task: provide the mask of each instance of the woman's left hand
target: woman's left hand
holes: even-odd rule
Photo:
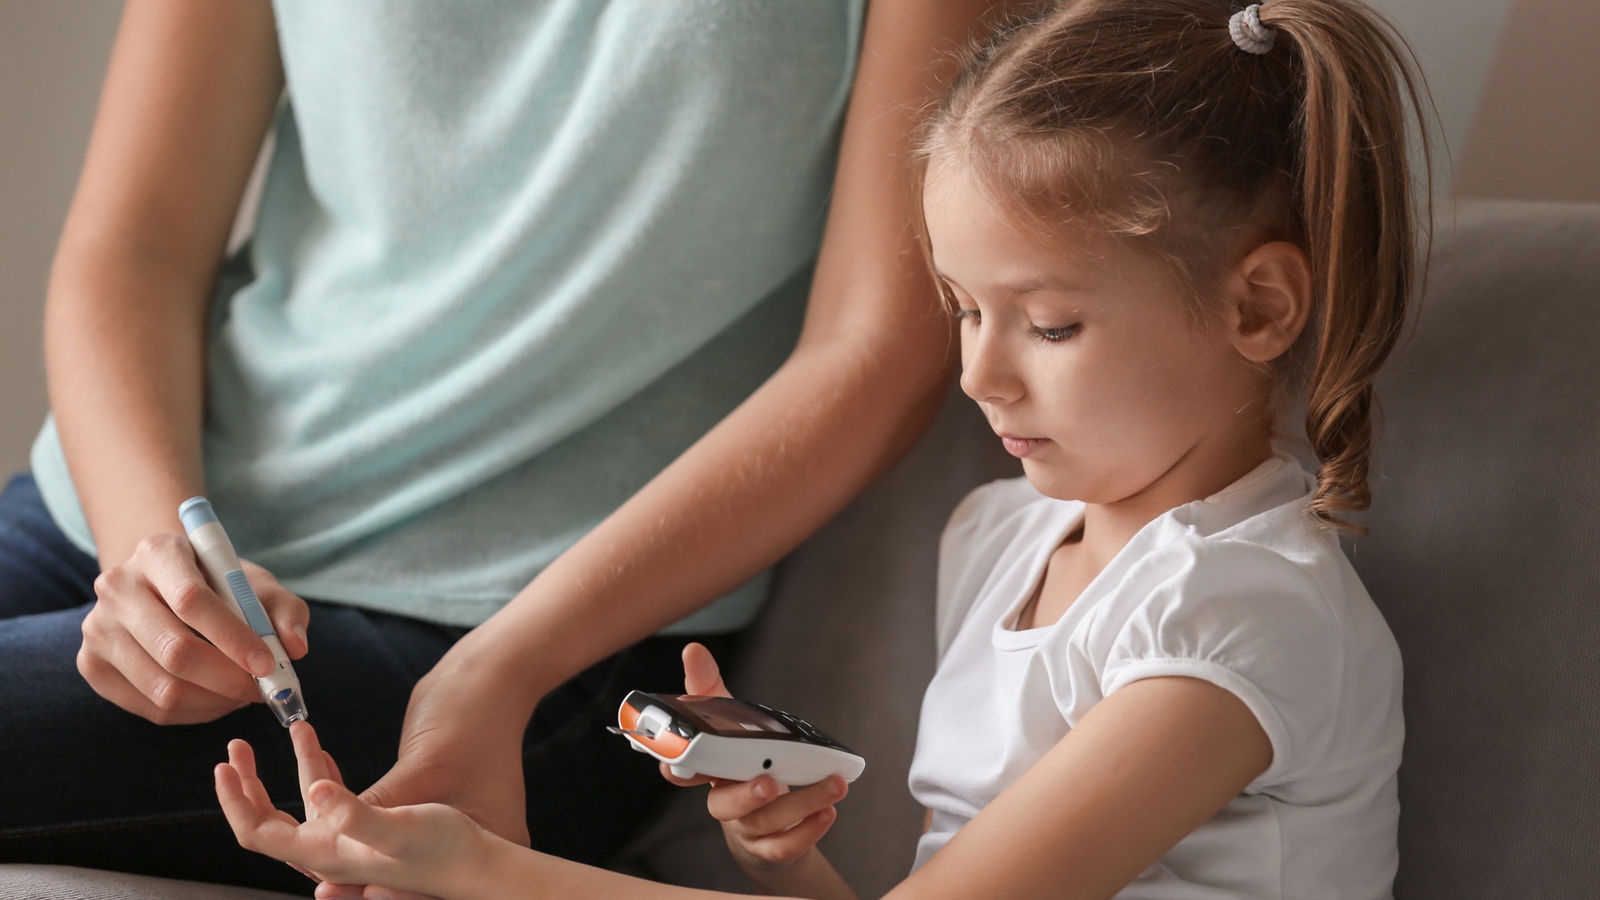
[[[325,884],[317,892],[346,893],[351,885],[382,885],[395,890],[440,894],[450,887],[458,888],[484,870],[494,838],[457,809],[436,803],[385,809],[356,796],[343,785],[331,756],[322,749],[310,724],[300,721],[290,726],[308,818],[304,823],[274,808],[256,772],[254,753],[247,742],[234,739],[228,746],[229,761],[215,768],[215,786],[221,805],[239,843],[246,848],[284,861]]]

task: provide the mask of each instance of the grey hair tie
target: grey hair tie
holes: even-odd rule
[[[1263,25],[1259,19],[1258,12],[1261,4],[1253,4],[1232,15],[1229,21],[1229,33],[1235,43],[1240,49],[1253,54],[1260,55],[1271,49],[1275,36],[1275,30]]]

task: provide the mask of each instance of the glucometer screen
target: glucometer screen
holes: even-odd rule
[[[625,701],[639,711],[652,702],[670,711],[677,720],[669,729],[687,739],[692,738],[695,731],[723,737],[739,737],[787,740],[833,747],[847,752],[851,751],[804,720],[783,711],[730,698],[695,695],[667,695],[632,692]]]
[[[791,734],[792,730],[776,718],[760,708],[741,702],[719,697],[678,697],[678,702],[696,716],[704,726],[703,731],[724,736],[735,736],[757,732]]]

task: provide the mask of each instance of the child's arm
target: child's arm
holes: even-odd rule
[[[887,896],[893,900],[955,900],[977,896],[1000,898],[1048,897],[1063,900],[1112,897],[1186,835],[1213,816],[1271,765],[1272,749],[1267,735],[1244,702],[1216,685],[1186,676],[1137,680],[1098,702],[1055,747],[965,826],[938,853]]]
[[[968,900],[972,898],[1109,898],[1237,795],[1272,762],[1269,739],[1243,702],[1217,686],[1189,677],[1138,680],[1101,701],[1046,756],[954,836],[930,861],[888,895],[893,900]],[[242,741],[230,744],[230,763],[217,767],[217,789],[231,826],[243,846],[292,863],[325,879],[356,884],[378,884],[451,898],[550,896],[675,900],[726,895],[657,884],[541,854],[497,838],[451,807],[433,804],[386,809],[357,798],[331,777],[313,779],[304,790],[318,817],[303,824],[272,808]],[[305,779],[319,767],[332,770],[308,725],[295,724],[296,749]],[[827,886],[831,870],[791,870],[796,877],[816,877],[808,890]]]

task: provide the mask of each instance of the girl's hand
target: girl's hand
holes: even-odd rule
[[[270,674],[274,663],[267,645],[209,586],[184,535],[169,533],[146,537],[125,563],[105,569],[95,581],[97,600],[82,624],[83,641],[76,661],[79,671],[95,692],[123,709],[157,724],[191,724],[211,721],[262,698],[252,676]],[[307,650],[305,631],[310,613],[305,601],[281,586],[266,569],[243,561],[244,570],[291,659],[303,658]]]
[[[285,861],[317,880],[345,885],[380,884],[404,890],[438,894],[453,887],[458,889],[484,869],[493,839],[464,814],[441,803],[386,809],[357,797],[343,786],[331,757],[321,749],[311,725],[302,721],[290,726],[309,820],[303,823],[274,808],[256,772],[252,749],[241,739],[228,743],[229,762],[215,767],[216,790],[229,823],[242,847]]]
[[[791,790],[765,775],[746,783],[700,776],[686,780],[673,775],[665,762],[660,765],[661,773],[670,782],[682,786],[710,783],[707,806],[712,816],[722,823],[726,841],[737,862],[749,873],[786,869],[809,854],[838,817],[834,804],[845,796],[849,787],[843,777],[835,775],[815,784]],[[702,644],[690,643],[683,651],[686,694],[730,697],[714,658]]]

